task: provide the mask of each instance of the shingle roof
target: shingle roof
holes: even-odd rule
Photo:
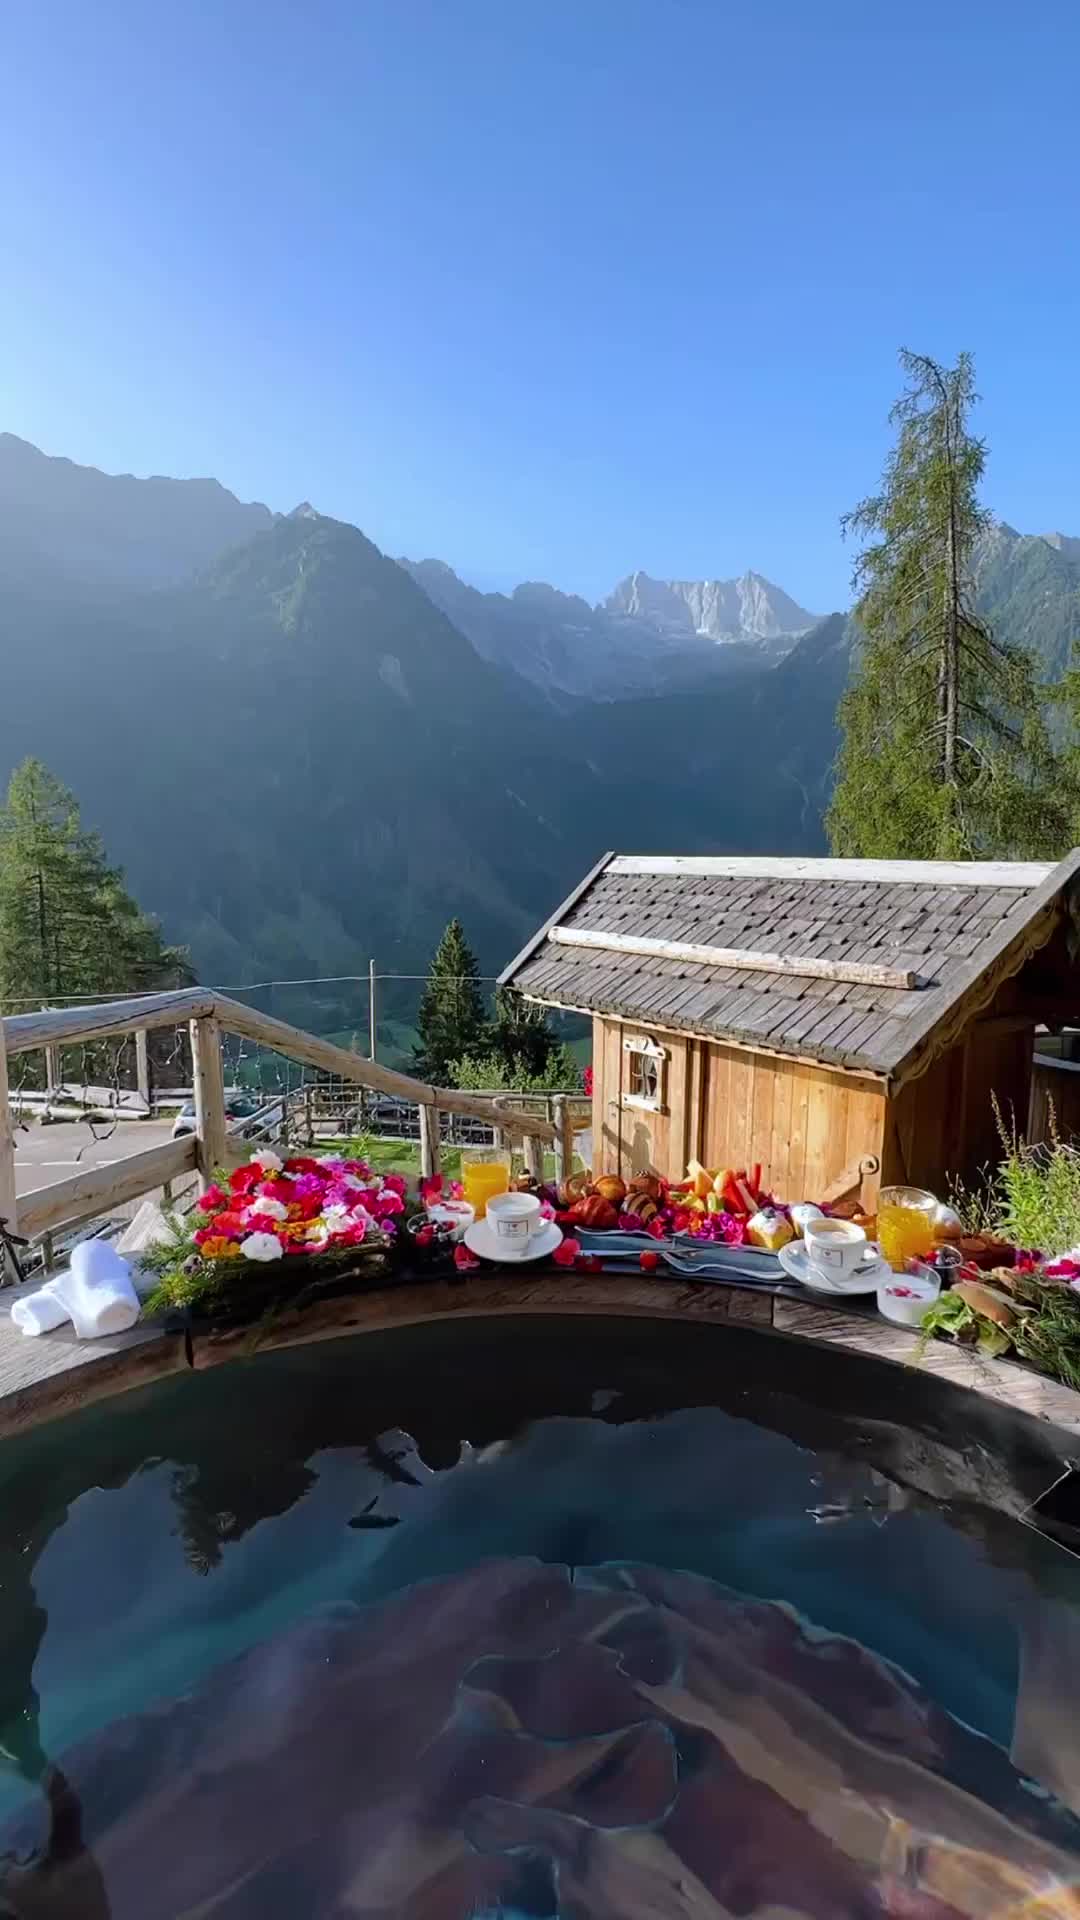
[[[793,859],[606,856],[500,977],[534,999],[814,1059],[862,1072],[895,1075],[955,1004],[990,970],[1008,972],[1010,952],[1024,952],[1048,939],[1055,923],[1054,904],[1080,867],[1080,851],[1058,864],[879,862]],[[775,973],[672,957],[560,944],[560,930],[755,952],[796,960],[819,960],[910,970],[918,984],[904,987],[823,979],[802,972]]]

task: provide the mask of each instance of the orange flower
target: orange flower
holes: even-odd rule
[[[222,1236],[213,1236],[203,1242],[199,1250],[202,1257],[212,1260],[223,1260],[241,1257],[240,1248],[237,1244]]]

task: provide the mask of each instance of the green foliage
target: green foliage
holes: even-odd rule
[[[0,815],[0,1002],[48,1001],[71,995],[147,990],[186,983],[193,976],[181,951],[164,946],[154,923],[143,915],[123,885],[121,873],[107,864],[100,836],[82,828],[77,801],[38,760],[28,759],[13,771]]]
[[[988,1171],[983,1185],[973,1193],[962,1188],[954,1189],[952,1200],[968,1231],[992,1234],[1022,1248],[1039,1251],[1050,1258],[1080,1245],[1080,1150],[1059,1138],[1052,1120],[1051,1141],[1034,1145],[1006,1126],[995,1099],[994,1107],[1003,1148],[999,1165]]]
[[[1022,645],[997,639],[972,605],[972,568],[975,545],[990,523],[976,496],[985,461],[985,446],[966,425],[975,398],[972,361],[966,353],[948,370],[925,357],[905,352],[899,358],[909,382],[890,416],[898,435],[885,467],[882,488],[845,517],[845,530],[867,539],[855,566],[857,637],[854,681],[839,705],[842,742],[828,824],[832,848],[841,855],[896,857],[1058,856],[1068,839],[1068,809],[1043,713],[1033,659]]]
[[[560,1042],[554,1042],[541,1068],[535,1070],[525,1056],[506,1056],[494,1051],[465,1055],[451,1064],[452,1084],[462,1089],[531,1092],[538,1093],[576,1091],[581,1088],[581,1070],[571,1050]]]
[[[476,957],[466,941],[461,923],[455,916],[446,927],[431,964],[417,1019],[418,1040],[416,1070],[435,1085],[453,1085],[451,1063],[461,1055],[482,1048],[488,1042],[488,1027]]]

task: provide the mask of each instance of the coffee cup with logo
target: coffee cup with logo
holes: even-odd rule
[[[543,1226],[540,1200],[533,1194],[508,1192],[491,1197],[487,1202],[486,1213],[487,1224],[500,1252],[512,1256],[526,1250],[529,1241]]]
[[[864,1229],[853,1222],[825,1216],[806,1220],[802,1234],[807,1256],[812,1266],[836,1281],[853,1277],[870,1262],[881,1258],[881,1252],[876,1243],[868,1241]]]

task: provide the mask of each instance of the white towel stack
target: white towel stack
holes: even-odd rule
[[[108,1241],[92,1239],[79,1243],[72,1251],[69,1268],[26,1299],[16,1301],[11,1308],[11,1320],[27,1335],[37,1336],[71,1320],[79,1339],[89,1339],[127,1331],[138,1319],[140,1308],[129,1265]]]

